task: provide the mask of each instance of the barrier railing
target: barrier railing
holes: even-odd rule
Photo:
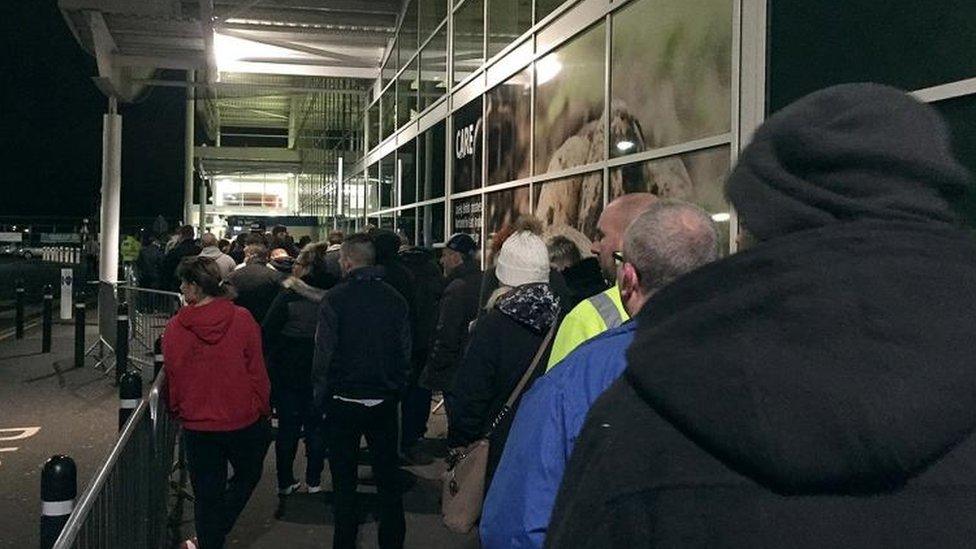
[[[128,307],[129,327],[129,360],[137,366],[143,369],[152,365],[154,356],[154,343],[162,334],[169,319],[174,316],[182,305],[182,299],[180,293],[142,288],[127,285],[118,287],[119,298],[124,299]]]
[[[167,545],[168,501],[179,426],[166,410],[165,373],[160,371],[147,397],[143,399],[126,422],[107,459],[78,501],[53,547],[57,549],[75,548],[80,549],[95,548],[158,549]],[[180,474],[181,484],[185,481],[185,475]]]

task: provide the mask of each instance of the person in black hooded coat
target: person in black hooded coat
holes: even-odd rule
[[[976,305],[976,243],[958,224],[947,202],[970,184],[968,174],[952,157],[946,129],[935,111],[900,91],[878,85],[860,84],[835,87],[812,94],[770,117],[744,152],[727,185],[727,194],[757,244],[748,250],[693,272],[654,296],[640,314],[626,372],[592,407],[564,475],[546,542],[547,547],[971,547],[976,536],[976,345],[971,323]]]

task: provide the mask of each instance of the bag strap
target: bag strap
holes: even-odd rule
[[[500,411],[490,425],[489,429],[485,436],[489,437],[501,421],[511,410],[511,408],[525,387],[532,375],[549,345],[554,335],[558,325],[558,321],[554,321],[542,342],[530,364],[515,387]]]

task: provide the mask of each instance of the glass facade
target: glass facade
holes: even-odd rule
[[[369,108],[366,130],[379,125],[378,139],[368,138],[369,149],[355,171],[376,182],[357,223],[389,224],[422,247],[441,242],[452,232],[469,232],[489,254],[494,235],[523,214],[532,213],[542,220],[547,236],[568,235],[586,254],[605,204],[624,193],[646,192],[693,201],[712,213],[727,238],[732,217],[721,184],[735,156],[734,110],[738,110],[735,77],[733,0],[639,0],[608,2],[603,9],[561,9],[559,0],[413,0],[397,36],[394,74],[382,72],[377,83],[382,92]]]

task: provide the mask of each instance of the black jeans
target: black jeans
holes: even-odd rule
[[[186,447],[187,463],[194,494],[195,525],[200,549],[218,549],[223,547],[226,535],[230,532],[239,515],[246,505],[262,474],[264,460],[271,438],[270,424],[267,419],[263,418],[249,426],[236,431],[212,432],[185,430],[184,440]],[[227,463],[233,467],[233,477],[227,478]]]
[[[279,490],[297,483],[292,470],[298,446],[298,442],[304,429],[306,453],[306,468],[305,481],[310,486],[317,486],[321,484],[321,476],[324,465],[325,444],[321,421],[312,410],[312,396],[311,389],[302,389],[282,388],[276,392],[275,402],[279,421],[275,444],[277,479]]]
[[[376,481],[379,504],[379,546],[383,549],[398,549],[403,547],[405,532],[405,522],[401,488],[399,484],[397,443],[398,435],[397,402],[389,399],[373,407],[333,399],[328,405],[330,444],[330,466],[335,494],[335,525],[333,547],[337,549],[355,548],[358,529],[358,514],[356,502],[358,456],[361,437],[365,436],[370,451],[371,463]]]
[[[401,443],[401,449],[405,450],[420,441],[426,433],[428,420],[431,407],[431,391],[417,385],[410,385],[406,390],[401,406],[402,418]]]

